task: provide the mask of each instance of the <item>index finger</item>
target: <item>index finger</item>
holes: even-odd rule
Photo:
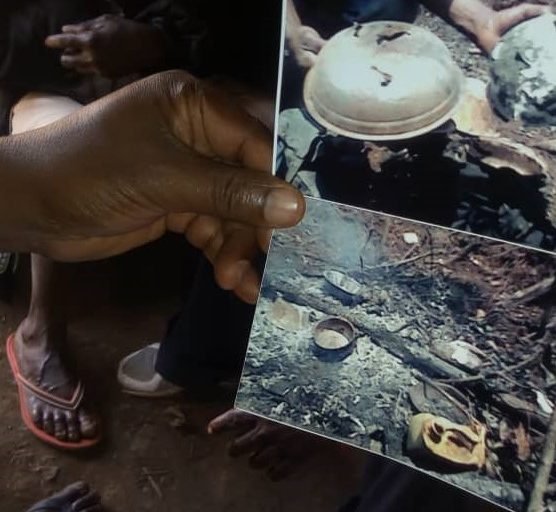
[[[208,426],[208,434],[218,434],[232,431],[240,429],[248,429],[254,426],[258,419],[252,415],[239,410],[231,409],[211,421]]]
[[[87,44],[83,34],[72,34],[68,33],[66,34],[57,34],[48,36],[45,41],[45,44],[48,48],[65,50],[69,48],[76,49],[83,49]]]

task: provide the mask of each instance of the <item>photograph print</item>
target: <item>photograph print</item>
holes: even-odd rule
[[[309,197],[306,216],[298,227],[275,233],[270,249],[236,404],[239,409],[377,453],[432,475],[515,512],[525,510],[536,488],[552,507],[556,507],[555,476],[550,475],[556,443],[556,344],[556,258],[548,253],[479,236]]]
[[[536,6],[507,0],[444,2],[401,0],[342,0],[327,2],[315,0],[286,0],[278,113],[275,167],[277,174],[294,184],[307,195],[462,230],[555,252],[556,246],[556,16],[548,11],[556,5],[552,0]],[[463,16],[470,26],[483,26],[487,15],[504,22],[504,32],[458,30]],[[451,3],[448,14],[441,6]]]

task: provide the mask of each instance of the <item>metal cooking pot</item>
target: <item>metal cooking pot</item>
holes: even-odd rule
[[[304,87],[304,100],[307,111],[316,122],[331,133],[355,139],[380,141],[408,139],[431,131],[448,121],[458,105],[463,89],[464,77],[444,43],[430,31],[410,24],[398,22],[372,22],[343,30],[330,39],[322,49],[314,65],[306,76]]]

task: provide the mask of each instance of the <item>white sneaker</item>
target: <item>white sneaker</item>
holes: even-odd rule
[[[183,389],[165,380],[161,375],[156,372],[155,366],[160,343],[153,343],[127,356],[121,360],[118,370],[118,380],[122,387],[123,392],[133,395],[149,398],[160,398],[174,396],[181,393]]]

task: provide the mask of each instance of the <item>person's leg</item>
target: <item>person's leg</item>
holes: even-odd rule
[[[369,454],[367,467],[363,480],[360,495],[347,504],[340,512],[395,512],[399,511],[410,512],[496,512],[501,509],[488,502],[466,492],[461,489],[422,472],[381,456]]]
[[[254,310],[229,293],[216,286],[211,265],[206,261],[201,261],[195,281],[180,312],[171,319],[162,343],[153,343],[125,357],[119,364],[118,378],[124,392],[148,398],[156,398],[176,395],[186,385],[200,388],[208,384],[213,384],[223,376],[239,376]],[[272,131],[275,117],[275,103],[273,98],[238,82],[225,77],[214,77],[213,83],[226,91],[248,112]]]
[[[169,327],[160,347],[156,369],[165,379],[179,386],[199,388],[216,384],[222,380],[230,378],[239,378],[247,346],[250,329],[254,313],[254,307],[242,302],[230,292],[220,289],[214,278],[212,266],[203,257],[187,300],[179,314],[169,323]]]
[[[247,346],[254,307],[243,303],[230,292],[220,289],[216,282],[211,264],[201,256],[193,283],[185,296],[182,308],[168,323],[166,331],[160,343],[150,345],[124,358],[119,366],[118,378],[125,392],[149,398],[155,398],[174,395],[185,388],[190,392],[209,393],[226,379],[239,379]]]
[[[27,512],[101,512],[102,509],[101,500],[98,494],[90,489],[86,483],[78,482],[67,487],[58,493],[33,505]]]
[[[76,387],[76,382],[67,372],[63,359],[66,337],[66,322],[65,301],[67,297],[67,268],[39,255],[33,254],[31,258],[32,288],[29,310],[26,317],[21,323],[14,336],[15,352],[22,375],[35,385],[59,398],[67,400],[71,399]],[[96,430],[95,419],[82,408],[73,411],[65,410],[48,403],[29,390],[26,394],[29,410],[36,426],[61,441],[78,441],[82,438],[90,438],[95,436]],[[64,97],[36,94],[30,94],[25,97],[14,107],[11,123],[11,133],[16,134],[35,129],[49,124],[78,110],[82,105]]]
[[[167,381],[187,390],[206,392],[226,379],[239,380],[245,356],[255,307],[242,302],[231,293],[219,288],[214,278],[212,267],[207,260],[202,259],[196,277],[183,308],[169,323],[166,335],[159,346],[155,370]],[[229,410],[210,422],[208,429],[211,434],[234,431],[237,443],[232,444],[230,454],[235,456],[248,455],[254,468],[266,470],[271,478],[280,479],[288,476],[316,452],[321,451],[326,444],[321,438],[236,410]],[[263,262],[261,257],[260,266],[262,272]],[[137,382],[138,389],[142,383]]]

